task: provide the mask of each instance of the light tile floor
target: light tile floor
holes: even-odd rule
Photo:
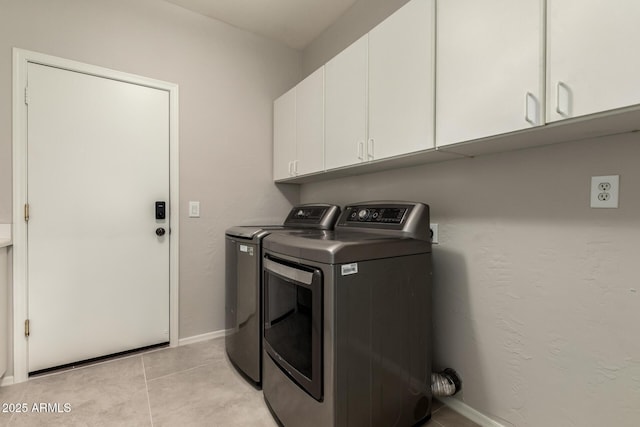
[[[243,426],[276,427],[277,424],[266,407],[261,392],[246,382],[229,363],[224,350],[224,338],[173,348],[167,348],[35,378],[25,383],[0,388],[0,426],[65,426],[154,426]],[[425,427],[472,427],[477,425],[436,401],[431,419]],[[27,412],[16,412],[16,404],[26,406]],[[41,403],[46,404],[41,412],[34,411],[34,403],[38,409]]]

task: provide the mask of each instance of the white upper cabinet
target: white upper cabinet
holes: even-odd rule
[[[434,90],[435,6],[434,0],[412,0],[369,32],[369,132],[367,144],[367,159],[379,159],[413,152],[434,147]]]
[[[274,141],[273,154],[273,170],[274,180],[279,180],[289,178],[294,176],[293,171],[294,163],[296,159],[296,90],[295,87],[274,101],[274,118],[273,137]]]
[[[543,0],[444,0],[437,3],[437,14],[436,145],[440,146],[502,134],[544,124],[543,108],[544,80],[543,23],[544,17]]]
[[[325,66],[325,163],[327,170],[355,164],[365,160],[365,145],[367,138],[367,109],[368,36],[365,35],[328,62]]]
[[[640,0],[439,0],[436,7],[436,0],[410,0],[394,13],[274,103],[274,180],[306,182],[310,179],[295,177],[330,170],[329,177],[442,160],[443,156],[474,155],[637,130],[637,118],[640,113],[640,57],[637,52],[640,41]],[[448,150],[432,148],[473,141]],[[346,172],[341,168],[368,163]],[[604,113],[579,120],[566,119]]]
[[[296,135],[297,161],[294,168],[296,176],[317,172],[324,170],[324,67],[321,67],[296,86]]]
[[[324,66],[307,77],[295,87],[274,101],[274,127],[273,172],[274,180],[282,180],[302,175],[323,171],[324,167]]]
[[[640,2],[636,0],[547,0],[548,26],[547,49],[547,122],[556,121],[629,106],[640,103],[640,57],[637,52],[640,41]]]

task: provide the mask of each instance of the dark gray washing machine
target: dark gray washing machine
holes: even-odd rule
[[[318,230],[329,230],[333,228],[340,213],[339,206],[327,204],[306,204],[293,207],[282,225],[256,226],[236,226],[226,230],[225,277],[225,328],[227,332],[225,339],[226,352],[230,360],[247,379],[260,386],[262,375],[262,348],[261,344],[262,328],[261,244],[264,237],[272,233],[287,232],[311,229]]]
[[[421,203],[387,201],[358,203],[346,207],[333,231],[310,231],[293,234],[281,233],[268,235],[263,242],[264,333],[263,348],[263,389],[265,401],[279,422],[286,427],[369,426],[413,426],[431,417],[431,285],[432,269],[428,206]]]

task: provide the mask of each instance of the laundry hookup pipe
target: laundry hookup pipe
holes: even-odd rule
[[[434,397],[452,396],[458,392],[461,388],[462,382],[454,369],[447,368],[439,372],[431,374],[431,389]]]

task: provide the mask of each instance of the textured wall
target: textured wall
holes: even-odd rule
[[[640,186],[640,138],[637,133],[614,137],[478,157],[304,185],[301,192],[302,201],[325,200],[343,205],[363,200],[396,199],[423,201],[431,206],[431,221],[439,224],[439,244],[434,246],[434,367],[454,367],[463,378],[463,392],[455,398],[508,426],[640,426],[640,341],[636,330],[640,320],[640,284],[637,271],[640,235],[640,198],[636,197]],[[620,174],[620,209],[590,209],[590,176]]]
[[[409,1],[407,0],[359,0],[325,31],[305,48],[302,53],[302,70],[303,76],[307,76],[349,45],[354,42],[369,31],[392,13]]]
[[[180,338],[224,329],[224,231],[228,226],[245,223],[280,222],[298,196],[296,188],[276,187],[272,182],[272,101],[296,83],[300,76],[300,53],[244,31],[190,12],[174,5],[156,0],[0,0],[0,222],[11,222],[11,124],[12,48],[17,47],[176,83],[180,92],[180,215]],[[201,219],[187,218],[188,200],[201,200]]]

